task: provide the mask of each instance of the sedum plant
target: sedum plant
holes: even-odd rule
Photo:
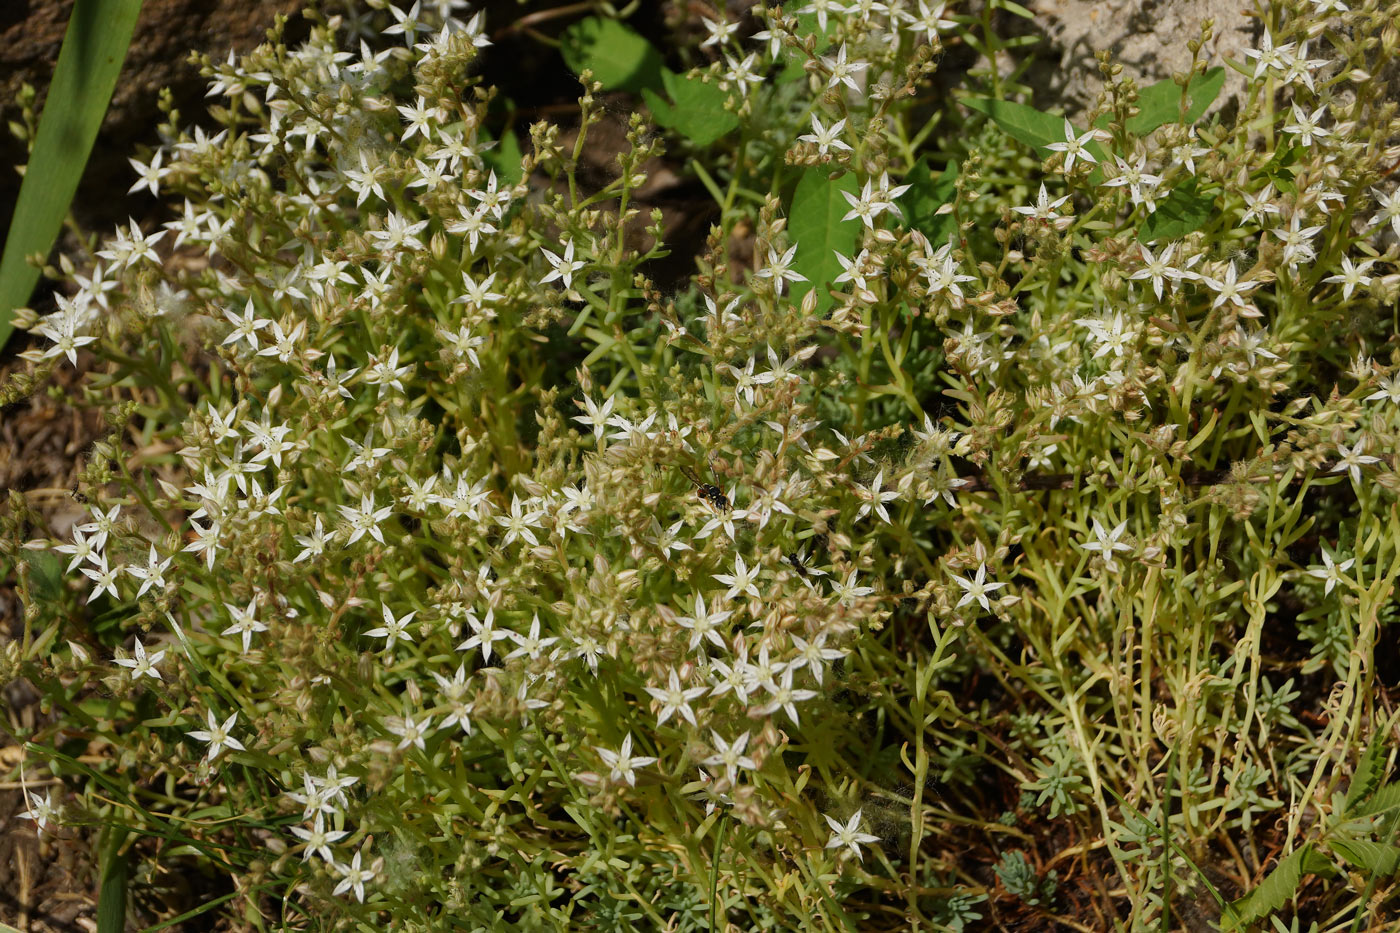
[[[1383,80],[1394,71],[1397,29],[1384,3],[1286,2],[1262,10],[1260,47],[1243,62],[1196,61],[1190,73],[1142,88],[1106,56],[1093,110],[1068,118],[1032,108],[1010,3],[822,2],[677,21],[666,57],[616,16],[572,20],[556,41],[581,80],[576,116],[515,136],[479,64],[491,44],[483,16],[448,2],[313,12],[309,38],[207,63],[209,119],[188,127],[167,101],[160,148],[133,162],[139,190],[173,202],[172,220],[153,230],[132,222],[63,263],[57,310],[21,321],[45,341],[4,391],[10,401],[88,353],[97,359],[67,398],[103,411],[109,432],[83,462],[86,519],[60,531],[12,491],[3,538],[24,594],[23,637],[4,648],[3,679],[27,678],[53,715],[25,739],[26,772],[63,782],[28,800],[40,827],[107,827],[149,891],[187,864],[216,879],[196,908],[260,928],[761,930],[960,929],[1080,908],[1079,928],[1171,929],[1185,901],[1240,929],[1283,907],[1308,877],[1316,912],[1358,926],[1393,908],[1398,797],[1389,706],[1400,537],[1396,508],[1398,121]],[[716,219],[684,282],[657,281],[668,233],[642,194],[663,153],[713,194]],[[928,91],[946,49],[983,55],[957,98]],[[590,136],[611,122],[626,139],[606,179],[580,171]],[[1244,97],[1208,116],[1227,66],[1245,74]],[[619,112],[617,89],[637,93],[649,109]]]

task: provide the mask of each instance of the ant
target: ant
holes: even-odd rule
[[[679,468],[682,473],[696,488],[698,498],[716,513],[728,512],[731,507],[731,503],[717,484],[704,483],[688,468],[682,465]]]

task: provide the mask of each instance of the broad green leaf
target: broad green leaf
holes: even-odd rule
[[[1145,136],[1160,126],[1178,121],[1181,89],[1171,78],[1145,87],[1140,91],[1138,103],[1139,114],[1127,121],[1125,128],[1134,135]],[[1187,125],[1194,124],[1220,93],[1224,83],[1225,71],[1223,67],[1215,67],[1200,75],[1193,76],[1188,86],[1189,102],[1183,122]]]
[[[698,77],[687,77],[663,69],[662,78],[670,102],[649,89],[643,89],[642,94],[657,124],[676,131],[700,147],[710,145],[740,125],[737,116],[723,107],[728,95],[714,83],[706,83]]]
[[[523,154],[517,137],[513,130],[507,127],[500,138],[497,145],[482,154],[482,159],[487,168],[495,171],[502,185],[515,185],[523,178]]]
[[[579,75],[586,69],[592,69],[594,79],[601,82],[604,90],[622,90],[639,91],[644,88],[662,87],[662,60],[660,54],[636,31],[616,20],[590,16],[572,26],[561,37],[561,53],[568,67]]]
[[[950,161],[942,173],[935,176],[931,171],[925,158],[921,157],[901,181],[911,187],[898,201],[898,205],[909,227],[916,229],[923,233],[935,247],[943,245],[954,226],[954,219],[950,214],[940,215],[936,211],[953,200],[956,188],[957,165]]]
[[[1160,240],[1169,241],[1178,239],[1204,225],[1215,209],[1214,198],[1197,194],[1197,179],[1193,179],[1173,189],[1169,195],[1143,223],[1138,239],[1142,244]]]
[[[106,111],[140,11],[141,0],[76,0],[37,130],[35,143],[0,260],[0,346],[4,346],[12,329],[13,310],[28,303],[40,272],[26,263],[25,257],[36,252],[47,255],[57,237]]]
[[[27,551],[24,558],[29,568],[30,600],[42,606],[60,598],[63,589],[64,567],[62,560],[49,551]]]
[[[1023,104],[1009,101],[970,98],[962,101],[964,105],[987,115],[1011,137],[1036,149],[1038,156],[1043,159],[1051,155],[1052,151],[1046,148],[1050,143],[1065,142],[1065,117],[1042,112]],[[1106,151],[1097,141],[1090,141],[1085,148],[1101,163],[1109,157]],[[1076,136],[1082,135],[1084,131],[1077,127],[1072,127]]]
[[[1332,865],[1309,845],[1305,845],[1281,861],[1257,887],[1230,904],[1238,924],[1243,925],[1251,923],[1268,915],[1282,907],[1287,901],[1295,896],[1304,873],[1323,873],[1332,870]]]
[[[1352,865],[1362,869],[1373,876],[1384,878],[1394,874],[1400,866],[1400,847],[1367,840],[1352,840],[1330,839],[1327,843],[1333,851]]]
[[[794,193],[788,223],[789,234],[797,248],[793,269],[806,277],[807,281],[792,284],[791,294],[794,301],[800,301],[812,289],[816,288],[818,313],[823,314],[835,303],[828,293],[833,281],[843,269],[834,254],[838,251],[849,259],[853,256],[860,232],[861,222],[855,219],[843,222],[842,218],[851,208],[841,192],[857,193],[855,175],[848,173],[833,181],[826,169],[810,168],[805,171]]]

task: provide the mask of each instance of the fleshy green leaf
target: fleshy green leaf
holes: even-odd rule
[[[793,269],[806,277],[807,282],[794,283],[790,292],[794,301],[801,301],[808,291],[816,288],[818,313],[823,313],[835,303],[829,294],[833,281],[843,269],[834,254],[838,251],[849,259],[853,256],[859,238],[861,223],[855,219],[843,222],[842,218],[850,209],[849,202],[841,195],[842,191],[857,193],[855,175],[848,173],[835,180],[829,179],[829,172],[821,168],[808,168],[798,183],[789,215],[788,231],[797,248]]]
[[[1373,876],[1384,878],[1394,874],[1400,866],[1400,847],[1367,840],[1352,840],[1330,839],[1328,843],[1331,849],[1350,864],[1359,868]]]
[[[1171,193],[1143,223],[1138,239],[1142,244],[1160,240],[1174,240],[1200,228],[1209,218],[1214,210],[1214,198],[1197,194],[1197,179],[1193,179],[1173,189]]]
[[[561,53],[568,67],[579,75],[586,69],[592,69],[594,79],[601,82],[604,90],[638,90],[662,87],[662,60],[660,54],[636,31],[616,20],[590,16],[572,26],[561,37]]]
[[[926,159],[921,157],[903,178],[902,183],[910,186],[909,190],[899,199],[898,204],[908,226],[923,233],[935,247],[945,243],[955,224],[951,214],[939,215],[936,211],[953,200],[956,188],[957,165],[950,161],[943,172],[936,176],[931,172]]]
[[[35,143],[0,260],[0,347],[12,331],[12,310],[27,303],[40,273],[24,259],[33,252],[47,255],[58,234],[107,109],[141,6],[140,0],[76,0],[35,137]]]
[[[664,69],[661,76],[670,102],[649,89],[643,89],[642,94],[658,125],[675,130],[700,147],[710,145],[740,125],[737,116],[725,109],[724,104],[728,95],[714,83],[706,83],[698,77],[686,77]]]
[[[1178,121],[1181,89],[1174,80],[1168,79],[1148,86],[1140,91],[1138,103],[1139,114],[1127,121],[1125,128],[1134,135],[1145,136],[1160,126]],[[1216,67],[1193,77],[1188,86],[1189,103],[1183,122],[1187,125],[1194,124],[1218,96],[1224,84],[1225,72],[1224,67]]]

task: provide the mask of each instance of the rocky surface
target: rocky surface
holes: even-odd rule
[[[1032,0],[1023,4],[1037,16],[1036,27],[1046,35],[1053,53],[1036,72],[1043,104],[1059,106],[1072,113],[1092,105],[1102,84],[1095,53],[1105,49],[1143,86],[1189,69],[1192,57],[1186,42],[1201,36],[1204,22],[1213,20],[1212,38],[1202,47],[1202,56],[1210,66],[1224,65],[1227,60],[1245,63],[1244,50],[1255,47],[1260,22],[1247,12],[1250,5],[1236,0]],[[1244,76],[1226,67],[1226,84],[1214,107],[1225,106],[1244,89]]]

